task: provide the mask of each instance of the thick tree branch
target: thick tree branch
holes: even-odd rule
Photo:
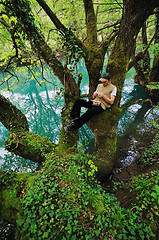
[[[25,131],[21,132],[13,132],[15,133],[10,132],[8,140],[5,143],[5,148],[9,151],[26,159],[28,159],[32,161],[40,163],[40,164],[45,161],[47,152],[48,153],[56,151],[55,150],[56,145],[50,141],[43,137],[32,133],[28,131]]]
[[[96,45],[97,41],[97,22],[96,15],[94,11],[93,4],[92,0],[83,0],[85,9],[86,18],[87,34],[87,43],[90,45]]]
[[[11,132],[18,131],[27,131],[29,130],[29,126],[26,118],[24,114],[18,109],[7,99],[2,95],[0,93],[0,120],[5,127],[6,127],[8,131],[13,131]]]

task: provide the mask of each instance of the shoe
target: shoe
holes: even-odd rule
[[[71,124],[71,123],[75,123],[73,122],[79,118],[75,118],[71,120],[70,119],[66,119],[67,122]]]
[[[73,121],[74,120],[67,119],[65,120],[69,123],[72,123]]]
[[[71,122],[68,126],[64,127],[64,130],[67,132],[71,131],[73,129],[74,125],[73,121],[72,124]]]

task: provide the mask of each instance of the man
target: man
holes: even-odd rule
[[[97,87],[96,91],[93,94],[93,100],[88,100],[80,99],[76,101],[72,109],[71,114],[72,120],[66,119],[69,123],[69,125],[64,128],[67,132],[68,132],[74,129],[78,129],[84,124],[88,121],[94,116],[101,113],[111,106],[114,102],[117,90],[116,86],[115,86],[110,82],[111,77],[109,73],[103,73],[99,81],[101,82]],[[81,108],[81,107],[85,107],[89,109],[84,113],[84,114],[80,116]]]

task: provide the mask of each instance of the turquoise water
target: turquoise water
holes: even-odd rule
[[[13,85],[13,88],[9,91],[0,92],[6,97],[24,113],[28,119],[30,130],[35,133],[46,137],[55,143],[58,143],[61,126],[61,112],[64,101],[61,90],[62,90],[62,86],[59,81],[45,65],[45,67],[43,75],[40,67],[35,67],[34,72],[36,75],[37,80],[31,80],[27,78],[32,76],[27,68],[20,68],[21,72],[17,73],[21,83],[20,85]],[[118,148],[117,163],[125,165],[130,163],[144,146],[146,138],[146,144],[150,141],[155,131],[149,121],[158,119],[159,112],[155,109],[151,110],[149,104],[136,104],[130,107],[125,111],[122,114],[119,119],[117,128],[118,142]],[[29,160],[26,160],[12,154],[5,150],[4,145],[5,140],[8,138],[8,132],[0,122],[0,168],[21,172],[38,170],[39,165]],[[147,96],[143,88],[133,82],[134,71],[130,71],[127,75],[124,86],[122,96],[121,105],[135,99],[145,99]],[[94,145],[94,137],[92,133],[85,124],[80,130],[80,139],[78,145],[79,149],[88,153],[92,153]],[[85,67],[84,62],[80,61],[77,71],[83,74],[81,93],[88,93],[88,76]],[[8,74],[1,72],[0,75],[0,81],[3,81]],[[41,87],[37,84],[45,79],[47,79],[47,83],[43,83]],[[7,87],[3,85],[0,90]],[[13,78],[12,82],[17,79]]]

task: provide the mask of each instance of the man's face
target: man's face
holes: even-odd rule
[[[104,87],[108,85],[109,84],[109,80],[105,79],[103,79],[102,83]]]

